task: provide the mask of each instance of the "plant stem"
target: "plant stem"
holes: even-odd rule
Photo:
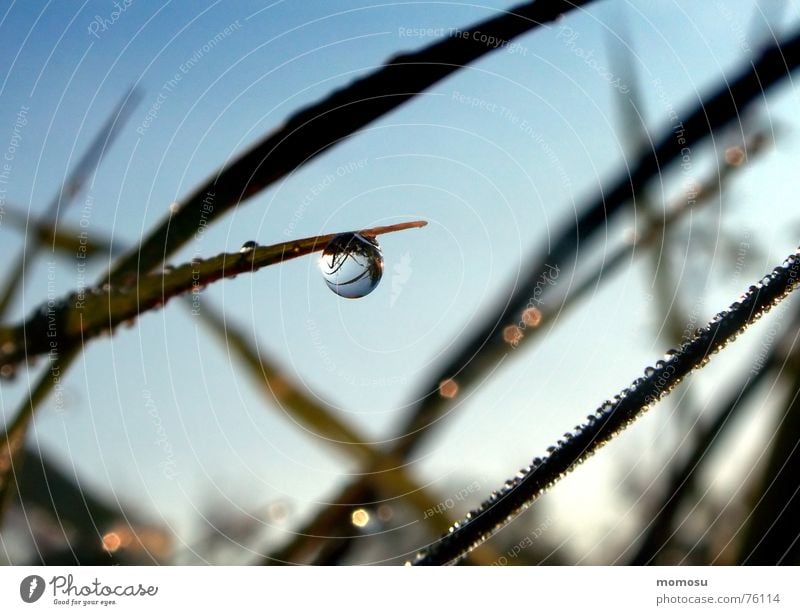
[[[198,259],[168,271],[130,278],[115,286],[106,285],[80,293],[73,293],[58,302],[44,305],[25,321],[15,326],[0,328],[0,369],[13,369],[15,365],[38,355],[48,354],[55,344],[62,350],[79,342],[83,343],[126,322],[132,321],[148,311],[161,307],[173,297],[190,292],[197,292],[209,284],[225,278],[233,278],[240,274],[254,272],[261,268],[322,250],[336,234],[328,234],[256,248],[245,252],[223,253],[205,260]],[[373,236],[426,226],[426,221],[413,221],[391,225],[364,229],[355,232]]]
[[[800,284],[800,247],[757,285],[753,285],[740,299],[715,317],[705,328],[698,330],[694,337],[657,364],[611,400],[604,403],[580,425],[549,451],[547,457],[535,459],[531,466],[519,473],[480,507],[428,549],[419,553],[414,563],[421,565],[440,565],[459,560],[526,509],[539,495],[616,436],[676,386],[690,372],[705,365],[712,355],[724,347],[751,324],[784,298]]]

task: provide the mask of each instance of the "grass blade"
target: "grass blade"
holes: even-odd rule
[[[669,354],[669,360],[658,363],[611,400],[604,403],[567,437],[548,450],[547,457],[535,459],[531,466],[521,471],[498,492],[426,551],[419,553],[414,563],[421,565],[442,565],[458,560],[505,525],[537,499],[540,493],[553,484],[617,435],[675,387],[689,373],[704,366],[712,355],[724,347],[751,324],[792,292],[800,283],[800,247],[795,252],[727,309],[721,312],[705,327],[679,349]]]
[[[156,308],[160,307],[173,297],[198,290],[218,280],[256,271],[260,268],[323,250],[335,233],[255,248],[243,253],[222,253],[206,260],[198,259],[169,271],[140,277],[115,286],[108,285],[78,293],[74,293],[54,304],[45,304],[24,322],[16,326],[0,328],[0,375],[14,369],[15,365],[38,355],[48,354],[55,346],[61,350],[74,347]],[[366,235],[376,235],[425,226],[424,220],[354,231]]]

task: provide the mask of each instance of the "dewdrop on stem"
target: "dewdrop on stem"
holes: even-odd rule
[[[335,235],[326,246],[321,256],[318,264],[324,280],[328,287],[336,294],[345,298],[361,298],[373,291],[380,281],[383,273],[384,261],[379,244],[373,236],[349,232]]]

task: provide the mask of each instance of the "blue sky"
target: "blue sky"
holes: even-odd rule
[[[358,301],[341,300],[327,289],[311,257],[212,286],[203,294],[301,382],[376,441],[389,439],[421,382],[524,268],[526,258],[625,162],[618,107],[608,42],[629,31],[647,124],[658,134],[672,108],[679,114],[749,56],[758,42],[749,37],[755,2],[660,2],[597,2],[482,59],[318,158],[227,215],[173,258],[174,263],[236,249],[247,239],[262,243],[421,218],[429,227],[383,237],[385,279],[374,293]],[[69,170],[127,88],[138,87],[143,98],[87,189],[62,216],[76,226],[90,195],[89,226],[131,246],[167,213],[168,207],[229,159],[302,106],[374,69],[393,54],[431,44],[433,36],[407,36],[409,29],[462,28],[515,3],[359,2],[170,2],[161,7],[135,0],[113,20],[113,2],[15,2],[0,9],[0,32],[10,52],[0,57],[0,148],[9,140],[19,109],[29,108],[6,197],[25,212],[41,213]],[[282,499],[299,513],[330,496],[353,466],[295,427],[280,408],[267,408],[257,388],[188,312],[174,305],[142,318],[137,327],[92,344],[68,374],[65,410],[43,409],[35,434],[55,456],[74,466],[83,480],[174,526],[179,537],[190,538],[210,498],[235,511]],[[487,493],[664,352],[648,302],[650,275],[643,259],[632,264],[534,345],[509,356],[491,383],[474,390],[426,448],[414,472],[444,489],[478,477]],[[787,82],[761,108],[761,122],[781,130],[776,146],[728,185],[723,201],[694,216],[688,228],[709,229],[717,251],[686,250],[687,275],[708,293],[699,311],[709,316],[795,247],[796,228],[770,222],[789,213],[796,187],[796,96]],[[600,502],[620,477],[607,473],[623,444],[615,443],[606,458],[559,487],[563,533],[575,532],[565,508]],[[24,299],[13,308],[18,318],[46,298],[46,262],[56,260],[59,292],[75,287],[75,264],[45,255],[30,269]],[[720,237],[721,229],[737,243],[746,232],[762,239],[749,258],[752,274],[733,280]],[[619,455],[637,458],[669,420],[667,412],[642,420]],[[0,389],[0,408],[7,419],[18,405],[27,377]],[[775,10],[776,3],[762,2],[778,32],[797,22],[797,9]],[[751,335],[718,362],[721,374],[738,364],[758,338]],[[0,247],[10,260],[21,247],[19,233],[2,223]],[[597,244],[609,252],[634,217],[628,216]],[[708,145],[694,149],[697,174],[714,159]],[[599,522],[612,525],[625,515],[609,504]],[[686,178],[673,172],[663,190],[672,195]],[[166,478],[161,469],[169,455],[179,476]],[[714,146],[722,149],[737,138],[734,129]],[[698,396],[713,397],[712,378]]]

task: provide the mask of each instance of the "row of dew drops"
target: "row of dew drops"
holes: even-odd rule
[[[788,275],[788,283],[782,293],[765,302],[749,316],[747,323],[725,338],[713,339],[709,352],[703,352],[698,362],[691,368],[698,368],[707,364],[711,355],[716,354],[773,306],[788,295],[800,282],[797,269],[800,264],[800,247],[796,252],[757,283],[753,285],[725,310],[716,314],[707,326],[696,330],[694,338],[682,345],[680,349],[669,349],[655,365],[646,367],[643,376],[636,379],[633,383],[611,399],[604,401],[593,414],[588,415],[586,422],[565,433],[556,445],[548,447],[546,456],[534,458],[530,466],[523,468],[499,490],[495,491],[476,509],[468,513],[462,521],[454,523],[439,544],[452,540],[486,511],[521,485],[530,474],[546,465],[549,458],[566,447],[570,441],[580,435],[592,436],[599,432],[605,420],[609,418],[625,399],[631,396],[646,383],[655,384],[655,397],[645,398],[637,411],[617,429],[603,435],[602,439],[591,438],[591,446],[582,448],[574,463],[566,471],[571,472],[576,465],[581,464],[618,433],[623,427],[648,410],[656,400],[663,397],[679,384],[685,374],[677,370],[666,372],[666,368],[693,345],[708,347],[708,338],[716,334],[717,326],[728,318],[744,309],[749,313],[760,291]],[[471,538],[461,551],[461,558],[521,512],[525,510],[560,478],[560,474],[549,478],[543,488],[536,491],[499,523],[470,534]],[[437,550],[435,546],[431,551],[423,550],[416,554],[412,563],[421,563]]]

